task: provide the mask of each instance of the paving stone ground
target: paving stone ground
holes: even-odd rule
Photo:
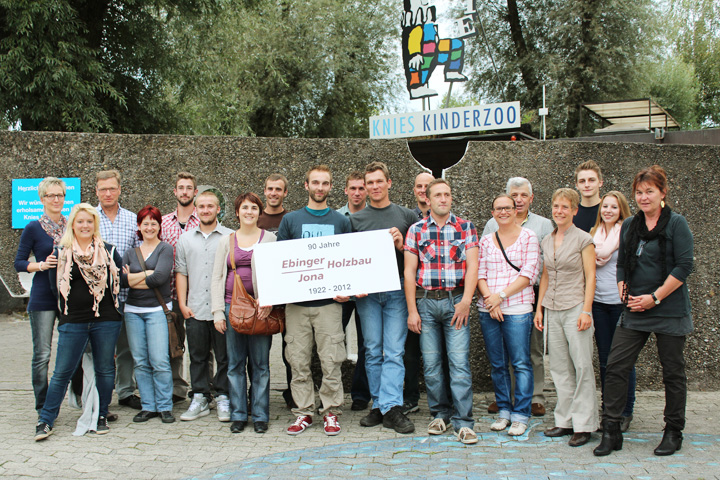
[[[357,422],[366,412],[346,411],[340,418],[343,432],[335,437],[326,437],[318,423],[298,437],[289,437],[284,431],[292,418],[280,395],[282,367],[275,341],[271,363],[272,379],[270,431],[263,435],[254,434],[251,427],[241,434],[231,435],[228,423],[219,423],[214,414],[194,421],[163,424],[157,421],[134,425],[131,418],[137,411],[111,403],[111,410],[121,415],[108,435],[75,437],[71,435],[80,412],[64,404],[51,437],[43,442],[33,442],[35,415],[30,378],[31,338],[29,324],[23,315],[0,316],[0,427],[0,474],[3,478],[178,479],[311,478],[344,477],[363,478],[591,478],[595,477],[653,479],[660,478],[697,479],[720,478],[720,392],[689,392],[685,438],[682,451],[670,457],[655,457],[651,452],[661,439],[663,392],[639,392],[634,420],[621,451],[604,458],[593,457],[592,449],[599,441],[599,434],[594,434],[589,446],[571,449],[566,443],[568,438],[549,439],[540,432],[552,425],[552,414],[534,418],[526,435],[514,440],[503,433],[490,432],[489,426],[493,419],[485,410],[492,396],[488,391],[475,394],[476,431],[481,441],[473,446],[463,446],[451,435],[429,437],[424,433],[429,420],[427,406],[423,397],[420,412],[409,415],[417,427],[415,435],[405,436],[381,427],[363,428]],[[549,409],[555,401],[551,382],[546,382]],[[176,418],[187,408],[189,401],[175,406]]]

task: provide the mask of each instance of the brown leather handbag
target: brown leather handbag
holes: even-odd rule
[[[241,277],[237,274],[234,254],[236,241],[234,232],[230,237],[230,260],[234,277],[234,282],[229,314],[229,321],[233,329],[238,333],[248,335],[272,335],[283,331],[285,322],[285,310],[284,305],[279,307],[274,307],[270,314],[265,319],[261,320],[257,319],[258,306],[257,302],[246,290],[243,284]]]

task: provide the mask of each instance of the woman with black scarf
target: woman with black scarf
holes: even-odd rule
[[[655,165],[638,172],[633,183],[633,190],[639,210],[637,214],[627,219],[622,226],[617,271],[618,288],[625,307],[614,336],[607,367],[604,396],[603,435],[601,443],[594,451],[595,456],[603,456],[622,448],[623,439],[620,430],[621,415],[626,401],[629,374],[651,333],[655,333],[666,393],[665,419],[666,425],[661,443],[654,451],[655,455],[671,455],[681,449],[686,407],[687,383],[683,350],[686,337],[693,329],[689,296],[686,280],[693,268],[693,236],[684,217],[672,211],[665,203],[668,189],[666,172],[660,167]]]

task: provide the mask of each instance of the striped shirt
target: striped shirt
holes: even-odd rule
[[[110,244],[114,245],[120,257],[123,257],[126,251],[134,248],[142,244],[136,233],[138,229],[137,222],[137,215],[128,210],[123,208],[118,205],[118,211],[114,221],[110,220],[103,210],[101,204],[96,207],[100,217],[100,233],[103,241]],[[121,288],[118,297],[119,302],[123,304],[127,301],[128,288]]]
[[[540,263],[540,247],[535,233],[527,228],[522,228],[521,233],[513,244],[504,248],[509,260],[521,270],[516,270],[509,265],[502,252],[493,241],[494,233],[483,236],[480,241],[478,280],[485,280],[491,293],[499,292],[508,286],[520,276],[530,279],[529,285],[519,292],[503,300],[501,307],[502,311],[510,307],[521,305],[528,305],[528,312],[532,311],[532,306],[534,298],[533,284],[539,273]],[[488,311],[481,296],[478,305],[481,311]]]
[[[459,218],[451,213],[445,225],[440,227],[431,215],[411,226],[406,235],[404,250],[416,255],[419,259],[415,284],[427,290],[445,290],[449,291],[464,285],[464,280],[466,272],[466,250],[478,247],[478,239],[475,226],[470,222]]]
[[[173,248],[173,254],[175,258],[176,246],[180,236],[184,233],[192,230],[198,227],[200,222],[197,212],[194,208],[193,211],[189,217],[183,230],[178,220],[177,210],[162,217],[161,234],[159,239],[170,244]],[[177,300],[177,295],[175,283],[175,274],[171,275],[171,296],[173,300]]]

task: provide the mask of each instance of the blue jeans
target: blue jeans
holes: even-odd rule
[[[42,410],[47,393],[48,385],[48,367],[51,357],[51,347],[55,321],[58,316],[58,312],[54,310],[46,311],[28,311],[32,334],[33,349],[32,364],[32,382],[35,399],[35,408],[38,413]]]
[[[534,384],[532,364],[530,357],[530,338],[533,326],[533,314],[505,315],[502,322],[491,318],[490,313],[480,312],[479,317],[486,348],[487,355],[491,365],[491,374],[497,403],[499,411],[499,417],[527,424],[530,418]],[[515,379],[514,403],[511,399],[511,377],[509,371],[510,364],[513,368]]]
[[[162,310],[148,313],[139,313],[125,312],[124,317],[128,340],[134,363],[134,372],[141,400],[142,409],[151,412],[172,411],[172,403],[173,381],[169,355],[169,337],[167,321],[165,314]]]
[[[597,302],[593,302],[592,308],[593,318],[595,329],[595,339],[598,350],[601,384],[604,403],[605,379],[608,359],[612,344],[613,338],[620,315],[624,307],[622,304],[608,304]],[[636,378],[636,370],[634,364],[629,375],[628,381],[627,400],[621,416],[628,417],[632,416],[635,402]]]
[[[472,387],[472,378],[469,359],[470,329],[467,324],[458,329],[450,323],[455,311],[454,305],[462,300],[462,294],[451,297],[440,299],[417,298],[417,306],[421,321],[420,346],[424,363],[424,371],[429,410],[434,418],[451,419],[456,432],[463,427],[473,428],[474,424],[472,413],[473,398]],[[450,381],[450,391],[452,399],[448,398],[443,362],[445,350],[447,353]]]
[[[226,304],[225,315],[227,324],[226,339],[228,366],[229,394],[231,410],[231,421],[248,421],[247,402],[247,388],[246,365],[248,358],[252,365],[251,380],[251,390],[252,418],[254,422],[269,422],[269,388],[270,382],[269,355],[272,336],[266,335],[249,335],[239,334],[230,326],[229,315],[230,304]]]
[[[374,408],[379,408],[384,415],[394,406],[401,406],[403,402],[403,385],[405,370],[403,359],[405,343],[408,331],[407,322],[407,307],[403,289],[389,292],[374,293],[356,300],[356,306],[361,318],[361,324],[366,350],[366,370]]]
[[[44,422],[52,426],[57,417],[71,379],[80,363],[88,341],[91,345],[96,379],[96,387],[99,397],[99,416],[107,416],[115,379],[115,347],[121,323],[119,320],[87,323],[66,323],[57,327],[59,332],[55,367],[53,375],[50,381],[44,406],[39,416],[39,421]]]

